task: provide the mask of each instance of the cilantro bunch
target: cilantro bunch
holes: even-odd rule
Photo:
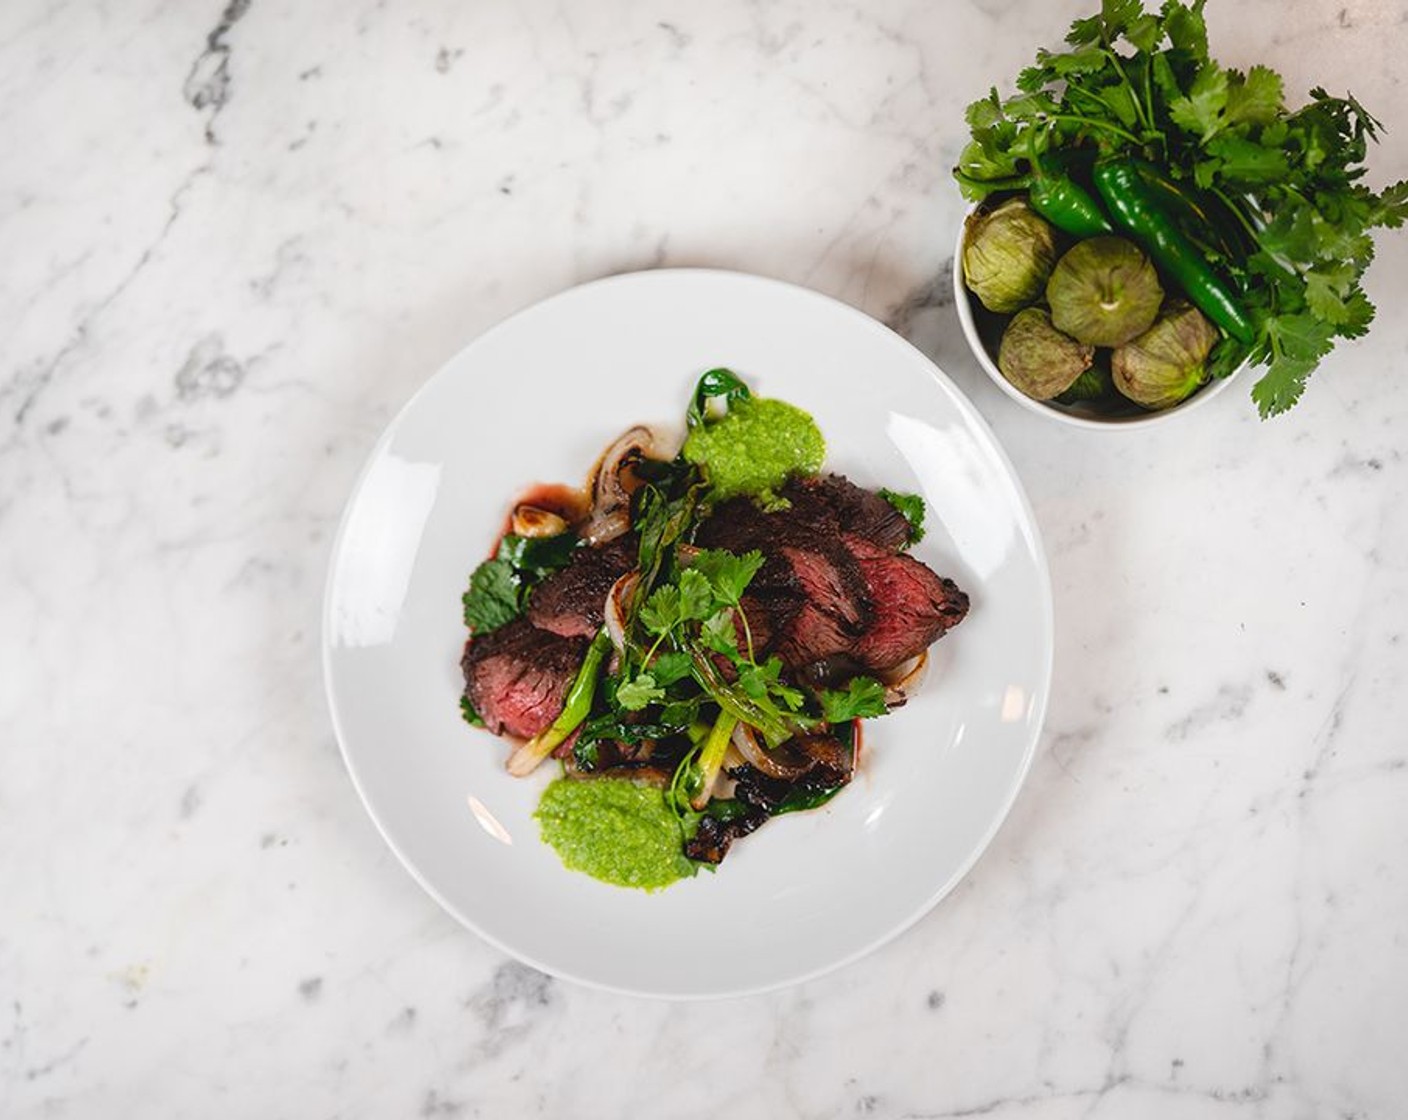
[[[1301,398],[1309,375],[1339,339],[1363,336],[1375,314],[1361,283],[1373,255],[1372,229],[1399,227],[1408,217],[1408,180],[1375,192],[1362,183],[1368,141],[1376,139],[1381,126],[1352,96],[1334,97],[1315,87],[1307,104],[1293,111],[1286,106],[1282,78],[1264,65],[1241,71],[1222,67],[1209,56],[1203,1],[1166,0],[1155,15],[1138,0],[1104,0],[1099,14],[1073,22],[1063,51],[1042,50],[1016,80],[1017,94],[1003,99],[995,88],[966,112],[972,135],[953,174],[970,200],[1031,186],[1046,164],[1079,182],[1112,160],[1136,160],[1154,167],[1174,185],[1173,215],[1255,326],[1249,342],[1225,337],[1208,361],[1212,376],[1226,376],[1245,361],[1265,369],[1251,391],[1262,418],[1285,412]]]

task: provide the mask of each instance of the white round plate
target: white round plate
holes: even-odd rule
[[[376,824],[412,874],[442,906],[491,943],[544,971],[609,989],[656,996],[699,997],[749,993],[800,981],[863,955],[922,917],[972,867],[1008,812],[1032,758],[1048,695],[1053,643],[1049,576],[1034,520],[1018,479],[989,429],[959,390],[924,355],[867,315],[818,293],[759,277],[709,270],[665,270],[617,276],[572,289],[516,314],[469,345],[436,374],[389,425],[352,493],[333,552],[324,611],[323,654],[332,718],[349,770]],[[617,888],[567,870],[541,840],[532,812],[553,765],[521,781],[505,773],[508,744],[460,720],[461,596],[472,568],[487,555],[514,497],[534,482],[580,483],[604,446],[637,422],[679,427],[697,376],[716,365],[732,368],[760,395],[785,399],[813,413],[828,441],[827,466],[860,483],[922,493],[928,507],[928,535],[914,553],[969,592],[968,618],[935,646],[927,681],[905,708],[868,724],[856,780],[822,810],[777,818],[735,846],[721,867],[652,894]]]

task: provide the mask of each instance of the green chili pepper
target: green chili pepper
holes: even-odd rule
[[[1028,192],[1029,203],[1035,211],[1063,231],[1077,237],[1085,237],[1114,233],[1113,228],[1098,204],[1085,189],[1067,175],[1053,175],[1038,168]]]
[[[592,707],[601,666],[611,645],[609,634],[604,628],[595,636],[588,649],[576,678],[566,695],[562,711],[550,726],[516,750],[508,761],[508,770],[516,776],[523,776],[530,772],[558,746],[566,740],[587,717]]]
[[[1180,230],[1196,245],[1229,261],[1243,260],[1256,248],[1247,244],[1245,232],[1225,202],[1213,195],[1194,194],[1171,178],[1163,169],[1141,160],[1131,159],[1129,163],[1151,190],[1153,197],[1178,225]]]
[[[1245,310],[1209,264],[1197,251],[1158,202],[1155,192],[1145,181],[1131,161],[1123,160],[1096,164],[1093,181],[1114,222],[1131,235],[1145,248],[1156,263],[1182,288],[1185,295],[1210,319],[1238,341],[1250,345],[1256,337],[1256,331]]]
[[[1028,160],[1031,168],[1028,200],[1033,210],[1064,232],[1080,238],[1111,233],[1115,231],[1096,202],[1084,188],[1077,183],[1066,170],[1056,170],[1044,163],[1039,152],[1036,129],[1027,132]]]

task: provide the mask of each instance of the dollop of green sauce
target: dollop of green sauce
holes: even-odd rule
[[[653,891],[696,873],[694,866],[682,853],[680,824],[666,804],[663,791],[617,778],[572,779],[559,778],[545,788],[535,813],[544,841],[554,848],[566,866],[610,884]]]
[[[785,504],[776,492],[793,475],[818,473],[825,457],[825,441],[813,418],[800,408],[783,401],[768,398],[750,397],[732,402],[723,418],[702,423],[692,430],[683,444],[684,458],[706,469],[714,497],[720,500],[741,495],[753,497],[766,507]]]

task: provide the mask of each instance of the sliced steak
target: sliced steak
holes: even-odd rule
[[[472,638],[466,646],[462,661],[466,695],[490,732],[529,739],[548,727],[561,711],[567,693],[583,661],[588,643],[581,638],[563,637],[533,626],[526,618],[519,618],[496,630]]]
[[[773,520],[777,514],[764,513],[747,497],[735,497],[719,504],[697,530],[695,542],[704,547],[725,549],[737,554],[756,548],[760,550],[773,539],[778,527]]]
[[[817,540],[810,546],[784,546],[779,553],[789,566],[802,592],[802,606],[781,633],[775,647],[786,665],[798,667],[851,650],[871,622],[866,586],[858,565],[846,550],[828,541]]]
[[[755,649],[774,648],[789,666],[798,667],[850,649],[869,624],[869,606],[865,584],[855,558],[839,542],[834,519],[820,524],[799,516],[794,508],[765,513],[746,498],[725,501],[699,529],[696,542],[705,547],[726,549],[736,554],[756,549],[764,555],[766,561],[748,588],[745,606],[751,625],[760,612],[766,622],[758,627],[773,636],[770,643],[760,643],[755,632]]]
[[[796,516],[819,528],[831,528],[860,537],[890,552],[896,552],[908,542],[910,529],[908,522],[896,507],[878,493],[855,485],[842,475],[830,474],[824,476],[793,481],[784,488],[783,495],[792,501]]]
[[[599,547],[578,549],[567,567],[547,577],[534,589],[527,606],[527,618],[537,627],[565,637],[591,637],[599,631],[604,621],[604,606],[607,594],[614,583],[635,566],[637,553],[636,537],[630,536],[617,539]]]
[[[854,647],[851,654],[871,671],[884,671],[895,668],[923,651],[966,616],[970,604],[967,596],[953,581],[938,575],[921,562],[906,554],[893,554],[863,538],[845,534],[843,543],[857,561],[867,588],[872,610],[871,623]]]

